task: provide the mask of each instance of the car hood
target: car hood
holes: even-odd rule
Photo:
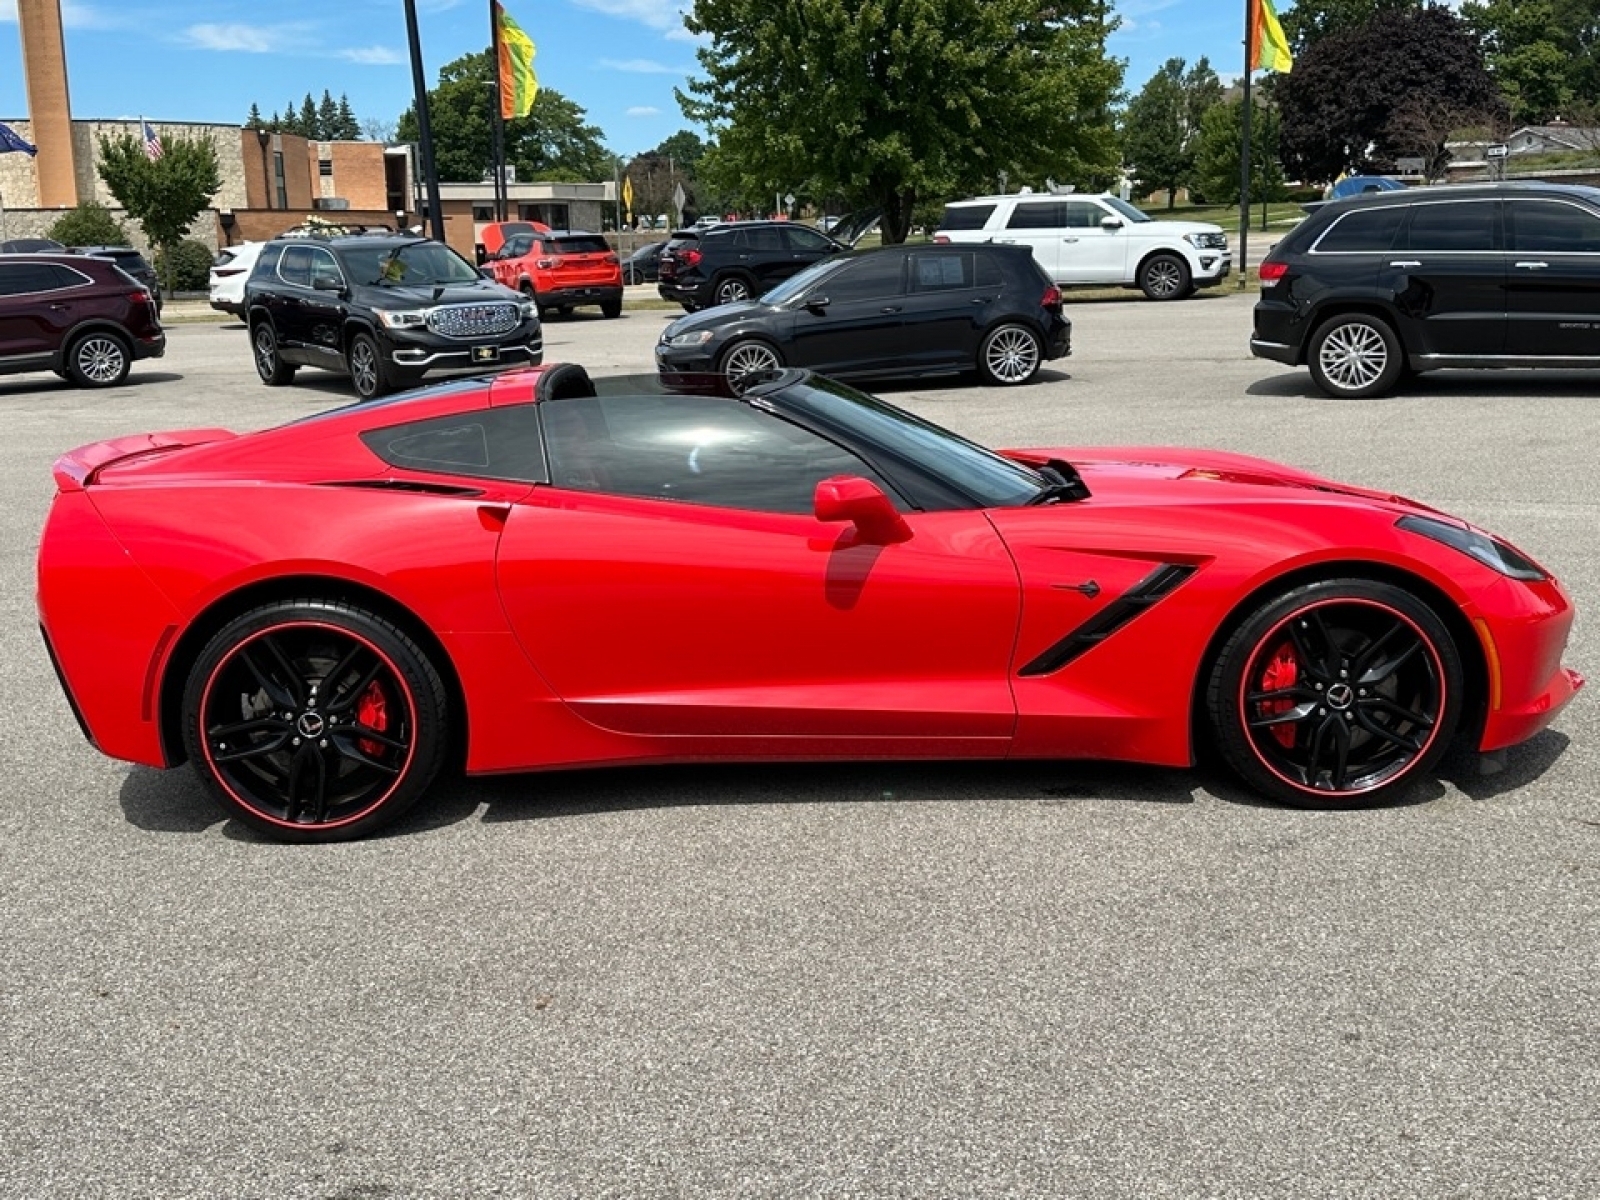
[[[1183,236],[1189,234],[1208,234],[1227,233],[1222,227],[1213,223],[1179,220],[1154,220],[1156,221],[1135,224],[1129,227],[1135,233]]]
[[[1206,499],[1223,501],[1281,498],[1291,489],[1310,495],[1368,502],[1377,506],[1434,514],[1438,511],[1396,494],[1337,482],[1304,470],[1262,458],[1225,451],[1167,447],[1068,447],[1048,449],[1005,450],[1004,455],[1036,466],[1052,459],[1068,461],[1078,470],[1093,498],[1147,504],[1194,504]]]
[[[753,299],[714,306],[679,318],[670,323],[663,331],[662,340],[695,331],[709,329],[715,330],[777,311],[776,306],[768,305],[757,299]]]
[[[496,301],[518,302],[520,295],[501,285],[485,279],[476,281],[440,286],[363,285],[356,289],[356,294],[363,303],[386,310],[404,310],[440,304],[482,303]]]

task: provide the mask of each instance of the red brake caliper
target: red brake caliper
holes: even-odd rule
[[[1261,673],[1258,690],[1265,692],[1285,690],[1294,687],[1298,677],[1298,664],[1291,644],[1286,641],[1277,648]],[[1259,702],[1260,715],[1267,716],[1280,714],[1294,708],[1294,701],[1289,697]],[[1296,736],[1295,727],[1291,724],[1270,726],[1270,733],[1286,748],[1293,748]]]
[[[360,725],[375,731],[384,732],[388,726],[387,699],[378,682],[373,681],[358,700],[357,719]],[[374,758],[382,758],[385,747],[370,739],[359,739],[357,743],[362,752]]]

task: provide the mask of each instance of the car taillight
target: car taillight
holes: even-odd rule
[[[1275,286],[1284,276],[1288,270],[1288,263],[1269,261],[1262,262],[1259,269],[1259,277],[1260,285],[1264,288]]]
[[[152,298],[149,291],[141,288],[130,294],[128,299],[135,303],[140,303],[148,305],[152,303]]]
[[[563,260],[559,257],[554,258],[543,258],[536,260],[536,268],[543,270],[547,270],[556,268],[562,265]]]
[[[1048,310],[1054,310],[1059,308],[1064,300],[1060,288],[1052,284],[1044,292],[1041,302],[1042,307]]]
[[[601,261],[607,265],[619,264],[621,260],[616,253],[609,253],[604,256]]]
[[[685,266],[696,266],[701,260],[702,256],[701,252],[695,249],[691,249],[678,252],[675,256],[676,261]]]
[[[213,272],[219,277],[228,277],[244,273],[244,269],[240,268],[213,268]]]
[[[946,235],[936,233],[933,238],[933,242],[936,244],[951,244],[951,239]]]

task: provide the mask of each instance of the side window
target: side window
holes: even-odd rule
[[[251,274],[251,278],[269,278],[276,273],[277,269],[284,247],[280,245],[268,245],[261,250]]]
[[[409,423],[363,433],[362,440],[380,459],[397,468],[453,475],[534,483],[546,481],[547,475],[535,404],[523,404]]]
[[[991,255],[979,255],[976,261],[975,286],[979,288],[998,288],[1004,286],[1004,276],[1001,266]],[[1035,262],[1034,269],[1041,285],[1048,286],[1050,281],[1041,268]]]
[[[343,275],[333,256],[327,250],[320,248],[313,248],[311,264],[311,276],[313,284],[319,281],[330,282],[338,286],[343,286]]]
[[[781,231],[789,246],[795,252],[824,254],[833,248],[832,242],[811,230],[800,226],[789,226]]]
[[[789,248],[780,229],[764,226],[746,231],[746,246],[757,253],[789,253]]]
[[[736,400],[694,396],[630,396],[557,399],[540,404],[552,485],[576,490],[763,512],[806,514],[812,512],[816,484],[836,474],[864,475],[889,491],[886,484],[861,460],[840,447],[778,417]]]
[[[911,292],[919,293],[966,289],[974,287],[973,270],[973,255],[969,252],[951,254],[913,253],[909,259],[911,270]]]
[[[1506,207],[1508,218],[1509,247],[1513,252],[1534,253],[1600,253],[1600,218],[1590,211],[1569,203],[1553,201],[1513,199]]]
[[[1042,201],[1038,202],[1018,202],[1007,223],[1007,229],[1051,229],[1060,228],[1065,225],[1064,205],[1054,201]]]
[[[1385,252],[1390,250],[1408,210],[1403,205],[1377,209],[1359,209],[1345,214],[1326,230],[1312,247],[1312,253],[1340,253]]]
[[[1497,203],[1492,201],[1461,201],[1413,205],[1407,236],[1407,249],[1414,251],[1492,251],[1498,248],[1497,227]]]
[[[996,207],[992,204],[974,204],[970,205],[947,206],[944,211],[940,226],[944,230],[959,231],[983,229]]]
[[[903,256],[895,251],[881,251],[850,262],[822,283],[820,288],[832,302],[856,301],[893,298],[903,294]]]
[[[305,287],[310,287],[312,247],[305,245],[293,245],[285,248],[278,269],[279,276],[287,283]]]
[[[529,253],[533,243],[532,235],[520,234],[508,240],[502,248],[501,257],[506,258],[520,257]]]
[[[0,295],[27,295],[56,290],[62,287],[80,285],[86,280],[80,275],[50,263],[34,262],[0,264]],[[71,283],[64,282],[57,271],[71,278]]]
[[[1096,229],[1100,227],[1101,220],[1110,214],[1091,201],[1066,201],[1064,205],[1065,212],[1063,226],[1069,228]]]

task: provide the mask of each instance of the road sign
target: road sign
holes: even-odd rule
[[[1485,157],[1489,159],[1502,159],[1508,156],[1508,147],[1504,144],[1494,144],[1487,147],[1485,151]]]
[[[790,192],[785,194],[784,201],[786,209],[792,210],[794,206],[796,198],[792,192]]]

